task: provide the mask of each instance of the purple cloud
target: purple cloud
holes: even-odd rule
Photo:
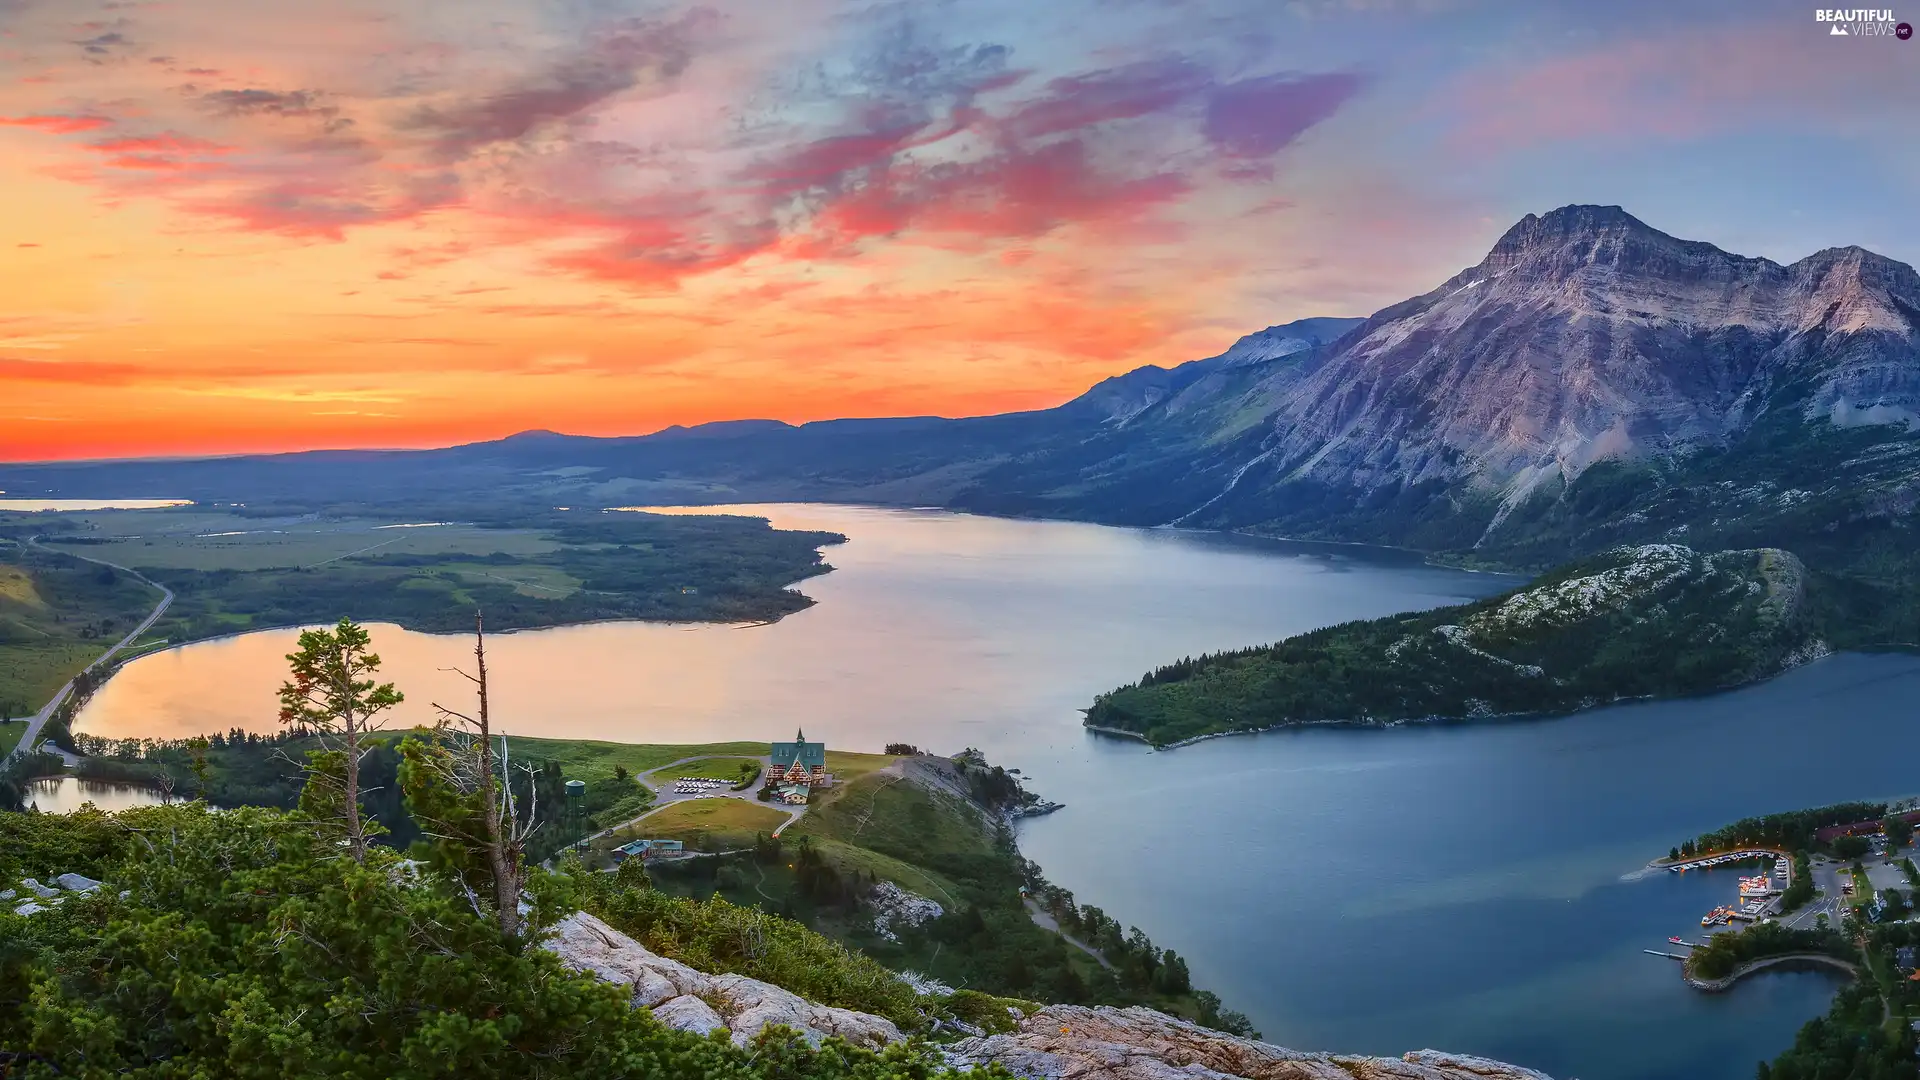
[[[1248,79],[1219,86],[1208,95],[1203,133],[1222,154],[1243,158],[1264,158],[1272,156],[1314,126],[1330,118],[1361,89],[1362,79],[1352,72],[1305,75],[1286,74]]]
[[[446,159],[458,159],[485,145],[519,139],[546,124],[579,116],[613,97],[646,84],[669,83],[683,73],[694,59],[696,38],[719,23],[716,15],[707,9],[695,9],[664,23],[631,18],[604,32],[594,34],[590,44],[530,78],[496,93],[446,107],[422,110],[407,123],[410,128],[434,133],[439,152]]]
[[[1004,127],[1017,138],[1033,138],[1066,132],[1109,121],[1138,118],[1184,105],[1210,85],[1206,72],[1183,58],[1166,58],[1135,63],[1106,71],[1049,80],[1045,95],[1024,104],[1005,121]]]

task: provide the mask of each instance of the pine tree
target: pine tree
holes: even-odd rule
[[[372,677],[380,667],[380,658],[369,650],[369,633],[345,617],[334,628],[304,631],[298,639],[299,651],[287,655],[292,677],[280,688],[281,723],[310,729],[317,733],[323,747],[309,752],[301,808],[315,824],[328,828],[336,819],[352,859],[364,863],[372,831],[360,811],[360,766],[370,747],[367,736],[381,727],[378,716],[404,700],[392,683],[377,684]]]

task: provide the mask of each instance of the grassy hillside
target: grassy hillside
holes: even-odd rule
[[[1627,698],[1707,691],[1774,673],[1811,643],[1803,568],[1791,555],[1770,549],[1702,554],[1673,544],[1618,549],[1555,571],[1521,589],[1477,603],[1330,627],[1267,646],[1182,661],[1146,675],[1141,682],[1101,696],[1087,713],[1087,724],[1130,732],[1161,745],[1203,735],[1306,723],[1384,723],[1562,712]]]
[[[38,710],[58,689],[144,619],[160,599],[160,594],[127,574],[0,538],[0,716],[23,716]]]
[[[922,755],[900,759],[898,766],[869,772],[826,792],[777,841],[761,836],[738,855],[650,867],[657,890],[682,897],[764,909],[798,920],[894,970],[912,970],[947,984],[1010,997],[1081,1003],[1145,1004],[1231,1030],[1248,1030],[1245,1018],[1222,1008],[1217,996],[1192,988],[1184,960],[1153,947],[1139,931],[1126,932],[1094,909],[1075,906],[1070,896],[1045,884],[1037,867],[1023,859],[991,806],[1011,805],[1021,793],[1008,775],[973,758],[954,761]],[[865,895],[880,882],[890,882],[938,904],[943,914],[918,926],[895,919],[881,928]],[[1044,892],[1091,938],[1101,936],[1099,959],[1035,923],[1023,897]],[[706,846],[721,849],[740,841],[726,829],[709,830]]]

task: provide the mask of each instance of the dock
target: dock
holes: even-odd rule
[[[1736,862],[1755,861],[1764,858],[1778,860],[1781,856],[1779,852],[1763,849],[1749,849],[1745,850],[1689,859],[1666,865],[1668,870],[1674,872],[1683,872],[1689,869],[1705,868]]]
[[[1684,961],[1687,957],[1682,954],[1651,949],[1642,950],[1649,955],[1664,957],[1671,959]]]

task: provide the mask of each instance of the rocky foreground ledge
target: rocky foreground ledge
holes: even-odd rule
[[[943,1049],[955,1066],[996,1064],[1033,1080],[1553,1080],[1544,1074],[1498,1062],[1426,1050],[1395,1059],[1304,1053],[1211,1030],[1151,1009],[1055,1005],[1019,1018],[1015,1032],[963,1039]],[[832,1035],[870,1049],[905,1038],[898,1028],[884,1017],[814,1004],[778,986],[735,974],[711,975],[658,955],[591,915],[579,912],[558,924],[546,945],[573,968],[633,989],[633,1006],[648,1009],[670,1027],[703,1033],[723,1029],[740,1045],[771,1024],[789,1026],[815,1044]]]

